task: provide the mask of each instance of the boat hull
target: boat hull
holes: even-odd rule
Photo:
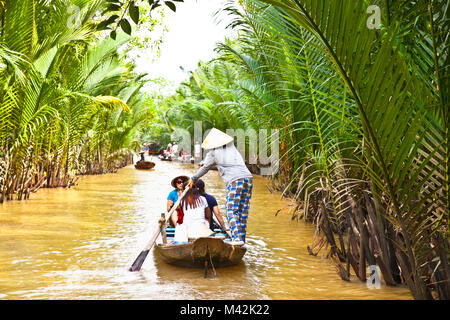
[[[232,245],[219,238],[209,237],[204,237],[185,244],[157,244],[155,249],[164,262],[174,265],[183,267],[204,268],[207,261],[209,265],[212,263],[214,267],[226,267],[238,264],[242,259],[246,251],[245,246],[240,246]]]
[[[140,161],[135,164],[135,168],[138,169],[146,170],[151,169],[155,167],[155,163],[148,161]]]

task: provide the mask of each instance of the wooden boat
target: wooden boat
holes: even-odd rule
[[[243,245],[232,245],[224,240],[223,238],[211,236],[199,238],[184,244],[158,244],[155,246],[155,250],[165,262],[174,265],[184,267],[194,267],[205,268],[208,264],[217,267],[225,267],[238,264],[242,259],[246,251],[246,247]]]
[[[138,169],[142,169],[146,170],[151,169],[154,167],[155,167],[155,163],[150,161],[139,161],[135,164],[135,168]]]

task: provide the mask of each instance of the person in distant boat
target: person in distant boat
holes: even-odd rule
[[[175,189],[170,192],[167,198],[167,212],[169,212],[172,207],[182,193],[184,188],[184,184],[189,180],[189,177],[185,176],[178,176],[173,179],[172,178],[171,184]],[[171,216],[175,216],[181,220],[182,222],[182,217],[180,212],[178,210],[178,215],[174,214]],[[174,226],[176,225],[175,223]]]
[[[182,224],[176,215],[171,215],[172,222],[176,227],[176,232],[182,228],[177,228],[180,224],[187,233],[188,238],[192,238],[207,237],[214,233],[209,227],[209,222],[211,218],[211,212],[208,206],[208,203],[205,197],[201,195],[199,189],[195,187],[191,187],[179,204],[183,215]],[[177,234],[175,236],[177,239]]]
[[[190,178],[188,184],[192,187],[198,179],[208,172],[215,164],[227,188],[226,205],[226,215],[231,233],[232,240],[238,244],[245,243],[246,235],[247,220],[249,212],[249,208],[253,185],[253,177],[251,173],[247,168],[241,155],[234,145],[234,139],[228,135],[215,128],[213,128],[204,140],[202,146],[205,150],[209,150],[204,160],[204,164],[195,175]]]
[[[177,143],[175,142],[174,141],[172,148],[172,153],[174,157],[177,157],[178,155],[178,148],[179,148]]]
[[[186,153],[183,149],[180,154],[181,163],[182,161],[183,163],[186,159],[188,155],[187,152]]]
[[[210,227],[211,231],[217,228],[221,228],[225,231],[229,231],[228,230],[226,226],[220,213],[217,201],[215,197],[205,192],[205,184],[203,180],[199,178],[195,184],[195,187],[199,189],[200,194],[207,200],[208,206],[211,212]],[[220,225],[217,225],[214,220],[213,215],[216,217]]]
[[[169,143],[166,150],[165,155],[164,154],[165,159],[170,158],[172,154],[172,145],[173,144]]]

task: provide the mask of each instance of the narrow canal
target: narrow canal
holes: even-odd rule
[[[168,265],[153,253],[149,254],[141,272],[132,273],[127,270],[155,230],[160,213],[164,211],[167,194],[171,191],[170,180],[178,174],[192,175],[196,170],[193,165],[156,161],[156,168],[151,171],[140,171],[131,166],[122,169],[116,174],[82,177],[76,187],[69,189],[42,189],[25,201],[11,201],[0,205],[0,299],[412,299],[407,288],[383,288],[370,290],[353,276],[351,282],[342,282],[329,259],[307,255],[306,245],[312,244],[314,227],[303,222],[292,222],[286,210],[275,216],[277,210],[286,206],[289,202],[268,191],[265,178],[256,177],[248,224],[247,245],[248,250],[241,264],[233,267],[217,269],[215,276],[211,270],[207,278],[203,278],[203,270],[181,268]],[[215,170],[204,176],[207,192],[216,196],[223,213],[225,189],[222,181]]]

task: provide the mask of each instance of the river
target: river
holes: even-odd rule
[[[148,255],[141,272],[129,272],[128,268],[145,245],[155,230],[160,213],[164,211],[167,195],[172,189],[169,181],[178,174],[192,175],[196,170],[195,165],[156,161],[156,169],[149,171],[140,171],[131,166],[121,169],[115,174],[82,177],[72,189],[42,189],[25,201],[10,201],[0,205],[0,299],[360,299],[413,299],[407,288],[392,288],[383,286],[379,289],[370,289],[353,275],[349,283],[341,280],[331,262],[319,255],[315,257],[308,254],[306,246],[313,241],[314,227],[304,222],[291,221],[287,209],[274,216],[278,209],[287,207],[289,201],[281,198],[279,193],[271,194],[266,186],[267,180],[259,176],[255,177],[247,234],[247,252],[240,264],[233,267],[215,269],[216,275],[211,269],[207,278],[203,278],[203,270],[176,267],[166,264],[153,252]],[[225,197],[225,187],[216,170],[204,176],[207,192],[217,197],[222,213]]]

